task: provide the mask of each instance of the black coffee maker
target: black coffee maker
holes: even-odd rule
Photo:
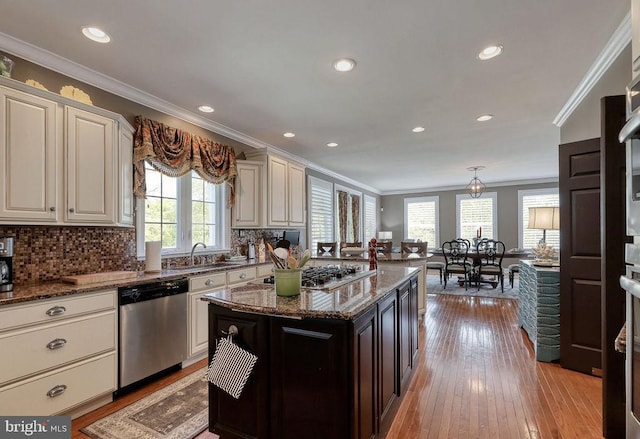
[[[0,292],[11,292],[13,289],[13,238],[0,238]]]

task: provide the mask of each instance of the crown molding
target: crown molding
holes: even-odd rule
[[[382,191],[381,196],[393,195],[424,194],[447,191],[457,190],[466,191],[466,185],[456,185],[454,186],[447,186],[423,188],[404,190]],[[522,180],[517,180],[498,182],[485,182],[488,191],[493,188],[498,187],[513,186],[554,183],[558,184],[559,181],[557,177],[551,178],[536,179]]]
[[[629,12],[624,18],[605,46],[574,91],[552,122],[560,128],[576,109],[601,78],[604,74],[617,58],[631,40],[631,13]]]

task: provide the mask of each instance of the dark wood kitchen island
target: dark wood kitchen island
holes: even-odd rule
[[[313,438],[336,439],[384,438],[387,433],[416,368],[418,356],[418,268],[389,268],[330,291],[308,290],[295,297],[278,297],[270,285],[247,285],[205,295],[202,299],[209,301],[209,362],[214,354],[216,340],[226,335],[233,324],[239,330],[233,341],[258,356],[258,360],[239,400],[209,383],[209,430],[225,439],[245,438],[304,439]]]

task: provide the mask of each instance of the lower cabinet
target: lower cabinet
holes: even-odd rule
[[[352,320],[316,319],[291,319],[236,311],[209,303],[209,362],[215,351],[215,340],[226,335],[233,324],[239,330],[233,341],[256,354],[258,360],[240,398],[236,399],[209,383],[210,407],[210,431],[220,435],[221,439],[258,438],[296,439],[301,438],[363,439],[385,438],[417,364],[418,334],[418,277],[414,276]]]

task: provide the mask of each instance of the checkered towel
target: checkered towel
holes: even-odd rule
[[[206,374],[208,381],[212,383],[235,398],[239,398],[257,360],[257,356],[233,343],[229,337],[219,339],[216,346],[216,350],[214,354]]]

